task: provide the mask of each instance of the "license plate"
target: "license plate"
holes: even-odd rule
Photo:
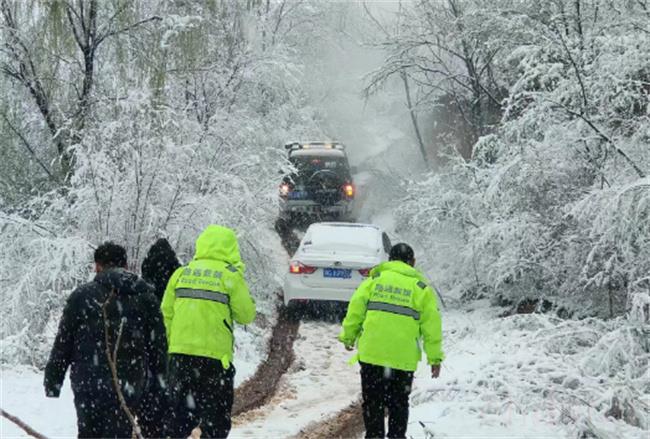
[[[307,192],[305,191],[293,191],[288,194],[289,195],[289,199],[303,199],[307,198]]]
[[[323,272],[323,276],[326,278],[338,278],[347,279],[351,278],[351,269],[328,268],[324,268]]]

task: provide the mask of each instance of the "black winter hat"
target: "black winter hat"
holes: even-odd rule
[[[152,246],[149,250],[147,255],[143,261],[141,267],[142,277],[156,288],[156,295],[161,299],[168,281],[175,270],[180,267],[180,263],[173,249],[167,239],[160,237]]]
[[[398,243],[393,246],[390,251],[389,256],[389,261],[398,260],[407,263],[412,263],[415,258],[413,249],[408,244],[404,243]]]

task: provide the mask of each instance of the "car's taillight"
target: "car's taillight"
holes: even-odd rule
[[[355,190],[353,185],[349,183],[348,183],[343,186],[343,191],[345,195],[349,198],[355,197],[354,196]]]
[[[287,197],[291,189],[290,188],[289,184],[285,183],[282,183],[279,188],[280,196],[285,197]]]
[[[307,266],[298,261],[292,261],[290,264],[289,270],[291,274],[312,274],[318,269],[315,267]]]
[[[358,270],[360,274],[364,277],[368,277],[371,270],[371,268],[363,268],[365,269],[360,269]]]

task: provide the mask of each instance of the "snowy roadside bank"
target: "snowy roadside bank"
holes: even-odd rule
[[[647,332],[644,340],[641,327],[622,320],[605,321],[593,319],[579,321],[563,320],[540,314],[517,315],[505,318],[496,318],[497,310],[479,302],[472,304],[473,309],[454,309],[444,313],[446,359],[440,379],[432,381],[425,366],[417,372],[411,402],[412,408],[408,434],[415,438],[466,438],[491,437],[543,438],[578,437],[581,432],[588,430],[597,438],[647,438],[650,377],[648,370]],[[618,396],[622,407],[634,407],[635,415],[627,411],[628,421],[640,425],[636,427],[607,415],[613,396]]]

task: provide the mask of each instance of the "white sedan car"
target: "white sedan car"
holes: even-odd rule
[[[356,288],[368,275],[371,268],[388,259],[391,244],[387,235],[378,226],[367,224],[332,222],[310,224],[289,266],[289,270],[285,277],[284,288],[284,302],[286,306],[293,301],[335,301],[348,302]]]

